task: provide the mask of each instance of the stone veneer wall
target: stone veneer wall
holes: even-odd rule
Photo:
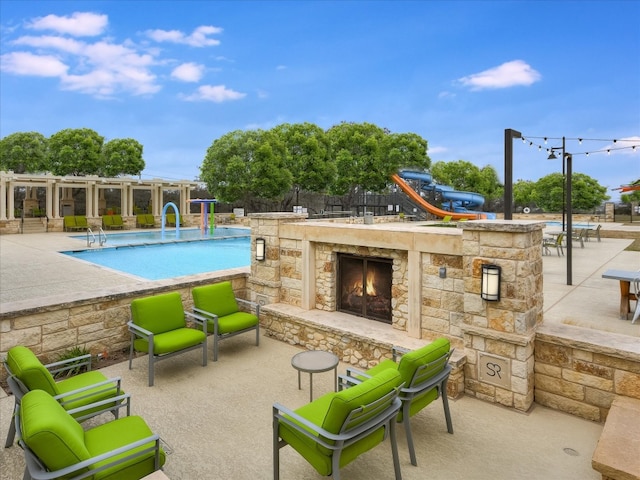
[[[160,285],[122,293],[68,301],[37,307],[29,307],[3,312],[0,316],[0,358],[4,358],[10,348],[17,345],[28,346],[43,362],[51,362],[57,360],[59,355],[76,346],[85,347],[93,354],[104,352],[112,353],[124,350],[129,347],[130,338],[126,324],[130,319],[130,304],[133,299],[169,292],[180,292],[185,310],[192,308],[191,291],[193,287],[219,281],[228,280],[232,282],[235,291],[239,297],[247,298],[246,285],[247,274],[246,269],[237,269],[244,271],[240,273],[205,276],[198,280]],[[6,371],[1,369],[0,378],[5,379]]]
[[[632,353],[637,351],[637,338],[561,325],[542,325],[538,330],[535,343],[535,401],[540,404],[597,422],[604,422],[612,402],[616,395],[640,399],[640,353]]]

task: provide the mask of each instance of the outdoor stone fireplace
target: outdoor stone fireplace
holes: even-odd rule
[[[373,257],[356,256],[347,254],[338,254],[336,299],[337,303],[337,310],[366,318],[392,324],[392,271],[393,261],[389,259]]]

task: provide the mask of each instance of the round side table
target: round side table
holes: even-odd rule
[[[301,372],[307,372],[310,376],[310,401],[313,401],[313,382],[312,378],[314,373],[320,373],[334,369],[334,391],[336,390],[337,382],[337,368],[339,361],[338,357],[333,353],[322,351],[305,351],[297,354],[292,357],[291,363],[298,373],[298,388],[301,389]]]

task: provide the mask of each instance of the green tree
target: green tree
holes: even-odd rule
[[[585,174],[575,172],[572,176],[572,208],[574,211],[579,210],[590,210],[594,208],[610,198],[606,193],[606,187],[600,185],[596,180]],[[560,173],[552,173],[538,180],[532,193],[532,196],[536,204],[545,211],[556,212],[561,211],[566,202],[563,197],[566,193],[564,176]]]
[[[330,145],[326,132],[316,125],[308,123],[300,124],[283,124],[276,127],[272,130],[274,134],[278,135],[286,148],[285,164],[292,176],[293,183],[297,192],[301,190],[321,193],[327,190],[328,186],[333,182],[336,174],[336,167],[330,155]]]
[[[127,175],[139,175],[144,169],[145,163],[142,157],[143,147],[140,143],[133,139],[129,138],[123,139],[114,139],[103,145],[102,156],[103,169],[100,174],[107,177],[114,177],[122,174]]]
[[[249,205],[253,205],[254,199],[280,199],[292,187],[292,176],[285,164],[286,147],[276,134],[270,131],[259,130],[243,131],[238,130],[226,134],[213,142],[208,149],[204,160],[200,168],[201,172],[200,178],[207,184],[208,189],[215,197],[224,202],[231,203],[240,200]]]
[[[431,166],[431,171],[434,181],[439,184],[451,186],[456,190],[477,193],[483,196],[488,200],[493,200],[499,198],[502,194],[503,188],[498,179],[498,175],[494,168],[490,166],[486,166],[481,169],[467,161],[460,160],[451,162],[436,162]]]
[[[385,174],[389,176],[403,168],[422,170],[430,169],[431,161],[427,154],[427,141],[420,136],[414,133],[391,133],[386,136],[386,155],[387,159],[386,163]]]
[[[80,129],[68,129],[62,130],[51,136],[49,140],[49,155],[51,172],[57,175],[99,175],[105,168],[102,150],[104,138],[93,130],[86,128]]]
[[[40,173],[48,170],[48,162],[47,151],[48,141],[43,135],[37,132],[17,132],[4,137],[0,142],[0,170],[8,171],[12,171],[16,173]]]
[[[535,188],[535,182],[527,180],[518,179],[513,185],[513,201],[515,206],[523,208],[526,207],[531,207],[534,202],[532,193]]]

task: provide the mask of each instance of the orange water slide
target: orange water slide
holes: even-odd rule
[[[472,214],[468,213],[459,213],[447,211],[437,207],[424,200],[409,184],[397,174],[393,174],[391,177],[394,182],[410,197],[412,201],[430,213],[439,217],[451,216],[453,220],[486,218],[486,215],[482,213],[476,213]]]

